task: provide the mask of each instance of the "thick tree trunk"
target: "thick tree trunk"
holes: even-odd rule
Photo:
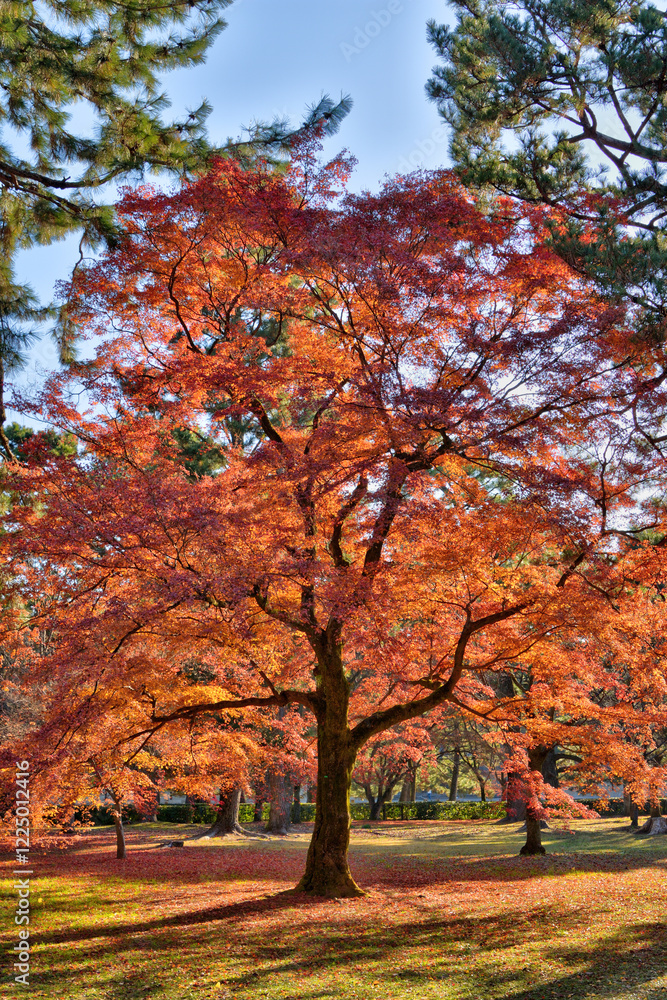
[[[411,768],[404,781],[402,787],[399,801],[404,803],[406,802],[411,803],[415,801],[416,797],[416,768]]]
[[[528,813],[526,819],[526,841],[519,853],[524,856],[529,855],[542,854],[546,853],[541,841],[541,824],[539,819],[533,816]]]
[[[350,830],[349,791],[357,751],[352,745],[348,719],[349,687],[342,665],[340,646],[331,644],[326,650],[321,648],[318,655],[320,672],[319,690],[322,700],[317,712],[318,730],[318,775],[315,822],[304,874],[295,890],[331,898],[356,897],[364,894],[352,877],[348,864],[348,853]]]
[[[638,805],[633,800],[631,793],[624,789],[623,796],[625,813],[630,819],[630,830],[637,830],[639,825],[638,820],[639,812]]]
[[[532,807],[526,806],[526,841],[519,853],[524,856],[546,853],[541,841],[541,821],[538,813]],[[530,769],[541,773],[550,748],[541,745],[528,750],[528,756]]]
[[[244,835],[248,832],[242,829],[238,821],[241,789],[238,787],[233,789],[220,800],[215,822],[209,829],[194,839],[205,839],[233,834],[235,833]]]
[[[116,835],[116,839],[117,851],[116,855],[117,859],[124,859],[126,856],[126,847],[122,816],[120,808],[116,808],[113,812],[113,817]]]
[[[648,820],[639,829],[637,820],[637,828],[635,832],[639,835],[648,835],[653,836],[667,833],[667,818],[662,816],[660,802],[650,804],[650,812]]]
[[[667,834],[667,818],[662,816],[650,816],[646,822],[642,826],[635,831],[637,835],[647,835],[651,836]]]
[[[379,796],[374,797],[371,785],[364,785],[364,790],[369,806],[369,820],[374,821],[379,820],[382,802]]]
[[[507,812],[505,817],[500,820],[501,823],[516,822],[526,820],[526,809],[524,801],[517,792],[517,788],[521,782],[520,776],[514,773],[508,773],[505,785],[505,797]]]
[[[287,835],[291,824],[291,808],[293,797],[293,788],[291,776],[280,773],[270,768],[267,774],[267,785],[270,803],[270,814],[265,828],[266,832],[278,835]]]
[[[390,801],[394,786],[390,785],[389,787],[383,790],[379,789],[377,797],[373,799],[372,794],[366,793],[371,806],[370,811],[370,820],[379,820],[382,812],[382,818],[386,820],[386,805]]]

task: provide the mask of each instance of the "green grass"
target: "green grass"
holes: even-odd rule
[[[361,900],[322,901],[287,894],[303,867],[308,835],[265,841],[237,839],[188,843],[184,849],[156,848],[158,841],[202,831],[160,824],[130,827],[127,860],[115,861],[112,830],[94,830],[66,850],[32,851],[31,982],[29,991],[12,983],[11,949],[18,936],[9,919],[4,926],[0,994],[83,1000],[215,1000],[232,997],[241,1000],[373,1000],[379,998],[562,1000],[585,998],[667,1000],[667,935],[664,908],[667,838],[637,838],[626,830],[628,820],[573,821],[571,832],[546,831],[544,858],[523,859],[516,856],[523,840],[516,827],[480,822],[386,823],[352,831],[351,867],[369,894]],[[15,905],[11,860],[4,864],[3,907],[10,918]]]

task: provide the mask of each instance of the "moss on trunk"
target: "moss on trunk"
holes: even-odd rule
[[[348,863],[348,852],[351,820],[349,806],[349,793],[356,752],[353,748],[348,720],[349,688],[342,664],[340,645],[329,643],[318,650],[320,701],[317,712],[318,734],[318,772],[314,829],[307,857],[305,872],[295,890],[332,898],[360,896],[364,894],[352,877]]]

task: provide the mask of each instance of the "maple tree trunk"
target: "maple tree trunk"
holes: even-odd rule
[[[255,799],[254,808],[253,818],[253,822],[261,822],[262,818],[263,808],[265,800],[262,796]]]
[[[122,817],[120,809],[115,809],[113,812],[113,817],[116,835],[116,842],[117,848],[116,859],[124,859],[126,856],[126,845]]]
[[[642,835],[658,835],[667,833],[667,819],[662,815],[660,802],[657,803],[651,803],[649,817],[645,823],[640,827],[638,825],[638,818],[636,823],[637,826],[636,833]],[[638,817],[638,807],[635,814]]]
[[[381,814],[383,803],[380,799],[375,799],[371,805],[369,813],[369,821],[379,821],[381,817]]]
[[[403,783],[400,798],[400,802],[414,802],[416,799],[416,773],[417,771],[416,766],[410,768],[408,773]]]
[[[541,827],[540,820],[534,816],[528,810],[526,818],[526,841],[519,853],[524,856],[529,855],[544,854],[546,853],[541,841]]]
[[[349,794],[356,753],[351,743],[348,721],[349,687],[342,665],[341,650],[339,645],[320,657],[321,685],[323,704],[318,713],[318,762],[315,822],[304,873],[295,890],[332,898],[357,897],[364,894],[352,877],[348,864],[350,825]]]
[[[270,768],[267,774],[267,785],[269,794],[270,806],[269,818],[265,828],[266,832],[282,835],[287,834],[290,826],[290,814],[293,796],[293,788],[290,774],[286,775]]]
[[[213,825],[196,839],[211,838],[235,833],[246,834],[238,821],[238,816],[241,793],[241,789],[237,786],[220,799],[216,819]]]
[[[293,816],[293,821],[297,824],[301,822],[301,784],[295,784],[294,787]]]
[[[520,855],[526,856],[546,853],[541,840],[541,819],[535,810],[527,805],[526,810],[526,841],[520,851]],[[542,773],[542,769],[550,748],[539,746],[528,750],[528,756],[530,769]]]
[[[369,819],[372,821],[378,820],[382,804],[379,794],[377,798],[374,796],[370,785],[364,785],[364,790],[369,806]]]
[[[557,766],[556,753],[555,746],[548,751],[541,769],[543,777],[546,783],[555,788],[560,788]]]
[[[415,801],[415,796],[416,774],[412,771],[409,776],[404,781],[401,790],[399,801],[402,803],[409,803]]]
[[[510,772],[507,776],[505,787],[506,816],[499,821],[502,823],[510,823],[525,820],[526,816],[526,812],[525,803],[521,797],[516,794],[516,787],[520,782],[520,776],[514,773]]]
[[[380,820],[380,812],[382,812],[382,818],[386,820],[386,805],[390,800],[394,785],[392,785],[382,791],[379,787],[377,798],[373,799],[372,792],[369,790],[366,791],[367,797],[371,806],[369,816],[370,820]]]

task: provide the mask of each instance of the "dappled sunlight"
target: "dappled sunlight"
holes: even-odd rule
[[[112,830],[98,830],[79,836],[68,850],[34,852],[42,903],[35,906],[33,995],[73,1000],[170,1000],[216,998],[331,998],[417,997],[546,1000],[597,997],[618,1000],[656,1000],[666,994],[662,976],[667,945],[662,909],[667,840],[635,838],[625,831],[625,820],[575,821],[570,832],[546,831],[549,855],[527,859],[516,856],[522,839],[517,826],[477,823],[381,824],[352,832],[352,873],[369,894],[360,899],[330,901],[289,892],[303,870],[308,840],[307,826],[288,837],[263,842],[231,837],[206,843],[187,841],[198,829],[144,825],[128,828],[128,858],[114,859]],[[185,848],[159,848],[167,833],[186,840]]]

